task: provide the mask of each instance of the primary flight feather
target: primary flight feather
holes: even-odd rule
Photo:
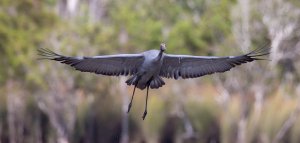
[[[129,85],[133,85],[134,88],[130,103],[128,107],[128,113],[130,110],[136,87],[142,90],[147,88],[146,100],[146,104],[143,116],[142,118],[145,119],[147,112],[147,104],[149,87],[153,89],[161,87],[166,84],[161,77],[178,79],[180,77],[184,79],[189,78],[195,78],[214,73],[227,71],[236,66],[241,64],[258,60],[262,60],[261,57],[269,54],[269,48],[265,47],[258,49],[246,54],[238,56],[219,57],[211,56],[174,55],[164,53],[166,49],[165,43],[160,45],[160,50],[151,50],[138,54],[122,54],[86,57],[71,57],[58,54],[48,49],[40,48],[38,49],[38,53],[41,57],[41,59],[47,59],[57,61],[69,65],[82,72],[88,72],[111,76],[132,76],[125,82]]]

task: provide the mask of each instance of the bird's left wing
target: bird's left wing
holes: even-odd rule
[[[41,57],[41,59],[47,59],[61,62],[62,63],[69,65],[82,72],[88,72],[105,75],[113,76],[126,75],[124,76],[131,75],[132,75],[136,73],[139,67],[143,62],[144,58],[143,54],[128,54],[108,55],[104,56],[82,57],[70,57],[61,55],[54,52],[48,49],[46,49],[40,48],[39,50],[38,48],[38,53]]]
[[[189,78],[194,78],[202,76],[219,72],[223,72],[227,71],[236,66],[244,63],[251,62],[255,60],[263,60],[258,57],[260,57],[269,54],[269,48],[265,48],[257,49],[247,54],[238,56],[221,57],[203,56],[178,55],[174,55],[166,54],[164,55],[163,64],[160,72],[160,76],[168,78],[172,78],[176,79],[180,77],[184,78],[182,79]]]

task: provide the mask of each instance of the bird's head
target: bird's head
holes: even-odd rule
[[[163,53],[166,49],[166,47],[165,43],[161,43],[160,45],[160,49]]]

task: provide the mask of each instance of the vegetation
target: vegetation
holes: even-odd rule
[[[300,142],[300,121],[298,117],[300,113],[299,56],[299,33],[300,6],[297,0],[278,0],[266,2],[262,0],[188,0],[166,0],[162,1],[146,0],[142,1],[134,0],[111,0],[107,1],[91,0],[87,1],[47,0],[43,1],[35,0],[23,0],[19,1],[5,0],[0,0],[0,142],[7,142],[109,142],[222,142],[226,143],[237,142]],[[81,73],[61,64],[38,60],[37,48],[47,48],[66,55],[97,55],[117,53],[135,53],[150,49],[158,49],[161,42],[165,42],[167,46],[167,53],[203,55],[233,55],[248,51],[270,42],[272,46],[271,50],[270,61],[262,61],[242,66],[227,73],[204,77],[200,79],[175,81],[167,79],[167,85],[157,90],[151,90],[148,115],[145,121],[141,120],[145,99],[144,92],[138,91],[130,114],[126,115],[128,100],[133,88],[125,86],[124,78],[108,77],[93,74]]]

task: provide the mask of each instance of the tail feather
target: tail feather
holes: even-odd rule
[[[158,76],[159,77],[154,78],[150,83],[150,88],[153,89],[161,87],[164,85],[165,85],[165,83],[162,78]]]
[[[136,85],[138,81],[138,77],[137,76],[133,76],[131,77],[127,80],[126,81],[127,85]]]
[[[150,83],[149,85],[151,89],[156,89],[162,87],[164,84],[165,86],[165,83],[161,77],[157,76],[158,77],[153,78]],[[131,77],[126,81],[127,85],[134,85],[138,87],[139,89],[143,89],[148,85],[146,84],[136,85],[138,84],[138,80],[139,80],[138,76],[133,76]]]

